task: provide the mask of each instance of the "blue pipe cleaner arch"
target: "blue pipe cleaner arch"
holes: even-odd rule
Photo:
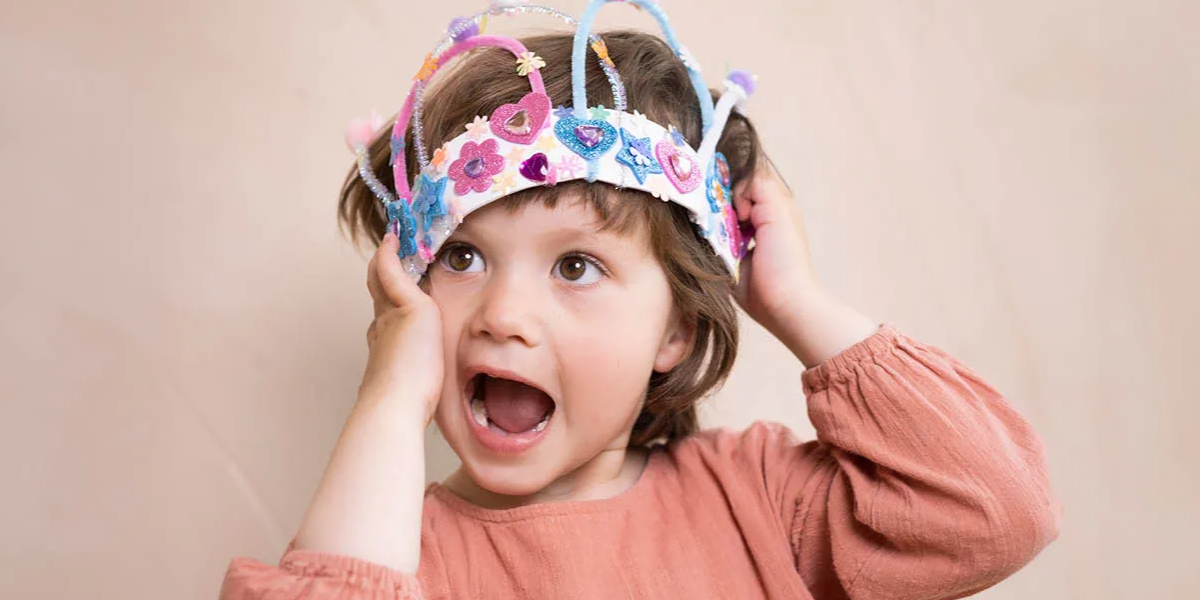
[[[593,22],[600,8],[609,2],[630,3],[642,8],[652,15],[658,22],[669,46],[678,57],[682,54],[682,47],[678,42],[666,14],[652,0],[592,0],[579,19],[574,38],[572,58],[572,88],[573,110],[576,117],[580,119],[587,119],[586,77],[585,66],[586,46]],[[700,103],[703,133],[707,133],[711,125],[714,108],[712,97],[699,71],[691,65],[685,65]]]

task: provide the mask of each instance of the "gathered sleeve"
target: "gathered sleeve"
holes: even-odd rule
[[[220,593],[220,600],[420,600],[424,598],[417,577],[381,565],[357,558],[314,550],[294,549],[294,542],[288,546],[277,567],[247,558],[235,558],[227,569]]]
[[[761,468],[766,492],[790,538],[798,572],[814,597],[862,600],[956,599],[988,588],[1024,566],[1058,535],[1059,506],[1049,487],[1041,442],[1028,423],[994,389],[970,369],[941,349],[913,341],[885,322],[870,336],[802,374],[802,385],[818,441],[800,444],[783,425],[757,424],[746,433],[742,443],[754,447],[756,468]]]

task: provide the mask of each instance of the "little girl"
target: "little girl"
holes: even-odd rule
[[[577,21],[548,8],[501,6],[455,22],[445,44],[428,57],[390,136],[350,135],[361,161],[344,186],[339,213],[352,232],[379,243],[367,273],[376,316],[368,331],[370,354],[357,400],[298,533],[276,566],[235,558],[220,593],[223,599],[503,599],[726,598],[863,600],[957,598],[985,589],[1021,568],[1057,536],[1057,504],[1048,487],[1040,440],[999,393],[953,356],[862,315],[824,291],[812,273],[801,217],[787,187],[762,155],[753,126],[730,106],[752,92],[753,79],[732,75],[715,109],[691,56],[673,39],[632,32],[588,33],[598,0]],[[759,422],[745,431],[699,430],[694,404],[726,379],[738,347],[735,302],[787,346],[804,366],[802,389],[818,440],[801,444],[782,426]],[[578,26],[576,33],[510,40],[478,31],[487,16],[531,11],[551,14]],[[424,487],[423,431],[434,419],[462,466],[443,482]],[[457,54],[469,52],[454,72],[423,95],[435,72]],[[650,1],[634,0],[665,25],[667,20]],[[599,60],[584,66],[585,41]],[[411,180],[406,165],[423,166]]]

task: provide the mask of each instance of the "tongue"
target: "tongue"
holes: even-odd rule
[[[519,433],[531,430],[553,409],[553,402],[546,394],[530,386],[514,381],[488,377],[485,381],[485,386],[483,398],[488,418],[498,427],[510,433]]]

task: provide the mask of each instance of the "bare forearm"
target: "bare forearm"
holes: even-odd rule
[[[877,330],[879,323],[836,299],[821,289],[815,287],[798,293],[773,333],[787,346],[806,368],[812,368],[871,335]]]
[[[338,441],[296,539],[296,548],[318,550],[364,559],[406,573],[415,574],[420,554],[420,534],[424,481],[423,417],[411,408],[421,404],[390,397],[361,397],[356,404]]]

